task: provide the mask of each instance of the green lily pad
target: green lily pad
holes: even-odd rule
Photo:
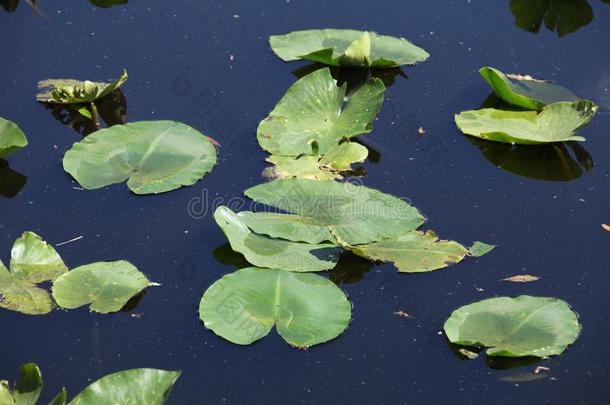
[[[343,177],[340,172],[351,170],[351,164],[364,161],[368,155],[367,148],[359,144],[351,142],[344,142],[330,149],[327,154],[320,156],[308,156],[306,155],[295,158],[286,156],[277,156],[273,155],[265,160],[276,165],[265,169],[263,176],[271,179],[295,177],[318,180],[325,180],[342,179]]]
[[[81,81],[72,79],[49,79],[38,82],[39,92],[36,97],[38,101],[46,103],[71,104],[79,104],[90,103],[100,99],[122,86],[128,79],[127,71],[124,68],[121,76],[116,80],[108,83],[104,82]]]
[[[105,314],[121,310],[129,300],[149,286],[159,285],[150,281],[137,268],[127,261],[116,261],[114,262],[99,262],[78,267],[66,273],[54,281],[52,291],[56,303],[62,308],[73,309],[90,304],[90,311]]]
[[[454,241],[439,240],[433,231],[422,232],[411,231],[392,239],[384,240],[364,245],[346,247],[358,255],[374,261],[393,262],[400,272],[412,273],[421,272],[427,272],[443,268],[460,261],[470,252],[460,244]]]
[[[470,255],[474,257],[480,257],[488,253],[493,250],[497,246],[478,241],[475,241],[472,246],[468,249]]]
[[[52,281],[66,272],[67,268],[55,250],[37,235],[31,232],[26,232],[15,242],[11,255],[11,272],[0,262],[0,307],[6,309],[32,315],[46,314],[52,310],[54,305],[48,292],[36,285],[46,281]]]
[[[406,232],[414,230],[424,223],[425,219],[418,210],[399,198],[362,186],[332,181],[320,181],[294,178],[278,180],[253,187],[245,191],[246,195],[257,202],[271,206],[294,215],[287,215],[278,214],[266,217],[266,221],[249,222],[248,225],[257,233],[295,241],[318,241],[326,240],[328,233],[332,234],[334,243],[351,245],[362,244],[395,237]],[[294,214],[303,218],[296,221]],[[300,227],[299,223],[305,224],[307,229]],[[317,228],[316,232],[311,232],[311,227]]]
[[[338,86],[327,67],[313,72],[305,76],[292,85],[267,118],[260,123],[257,132],[258,141],[262,148],[277,156],[324,155],[339,144],[341,140],[371,132],[373,122],[382,105],[385,87],[380,79],[373,79],[358,89],[344,106],[346,85]]]
[[[507,75],[499,70],[492,67],[483,67],[478,71],[481,75],[489,84],[497,95],[507,103],[527,109],[534,110],[541,110],[545,105],[565,101],[577,101],[578,97],[569,90],[547,81],[535,79],[531,76],[513,75]]]
[[[302,59],[310,60],[333,66],[343,66],[363,68],[371,67],[376,68],[390,68],[402,65],[412,65],[426,60],[429,56],[426,51],[403,38],[398,38],[365,31],[342,29],[321,29],[317,30],[310,30],[296,31],[283,35],[271,36],[269,41],[274,52],[284,61],[292,61]]]
[[[207,289],[202,298],[199,309],[200,316],[206,327],[230,342],[242,345],[250,344],[267,335],[274,326],[285,341],[296,347],[305,348],[334,339],[346,329],[351,317],[351,306],[346,296],[334,283],[323,277],[313,274],[293,273],[275,269],[262,269],[253,267],[239,270],[223,277]]]
[[[540,144],[553,142],[576,141],[585,141],[583,137],[577,135],[576,131],[591,121],[597,110],[598,106],[591,102],[583,100],[576,102],[562,102],[550,104],[544,107],[541,112],[531,111],[506,111],[489,108],[477,110],[465,111],[455,116],[455,121],[460,130],[465,134],[492,141],[508,143],[525,144]]]
[[[33,363],[29,363],[21,366],[19,380],[12,390],[8,381],[0,381],[0,404],[5,405],[35,405],[39,399],[43,386],[43,378],[37,365]]]
[[[331,243],[319,244],[312,244],[292,242],[287,240],[274,239],[254,233],[247,227],[241,217],[237,215],[227,207],[221,206],[214,212],[214,218],[229,240],[233,250],[243,254],[250,263],[260,267],[275,268],[289,271],[302,272],[312,272],[332,269],[336,264],[340,251]]]
[[[128,187],[136,194],[157,194],[194,184],[213,168],[217,158],[216,151],[209,139],[193,128],[182,123],[171,121],[144,121],[123,125],[117,125],[97,131],[74,145],[66,154],[63,160],[64,169],[69,173],[86,189],[96,189],[127,180]]]
[[[465,346],[481,346],[488,347],[487,352],[489,356],[521,357],[528,356],[545,357],[562,353],[566,348],[576,340],[580,332],[580,327],[577,315],[566,302],[556,298],[538,297],[523,295],[515,298],[507,297],[500,297],[488,299],[464,306],[454,311],[444,325],[445,332],[450,342]]]
[[[132,404],[161,405],[165,403],[175,382],[180,377],[181,371],[169,371],[147,368],[141,368],[117,372],[103,377],[91,384],[70,401],[69,405],[103,405]]]
[[[0,157],[6,156],[14,152],[27,146],[28,142],[25,135],[15,123],[0,117]]]

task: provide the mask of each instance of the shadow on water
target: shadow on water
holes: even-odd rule
[[[499,357],[487,356],[485,353],[485,348],[464,346],[453,344],[445,337],[445,343],[451,351],[458,359],[466,361],[471,360],[467,356],[460,352],[461,349],[465,349],[480,356],[478,357],[485,356],[485,361],[487,366],[492,369],[499,370],[511,369],[521,367],[531,366],[544,360],[542,358],[530,356],[524,357]]]
[[[113,6],[127,4],[128,0],[90,0],[90,2],[93,6],[101,8],[109,8]],[[7,12],[13,12],[17,9],[20,0],[0,0],[0,6]],[[29,4],[37,14],[39,9],[39,0],[25,0],[25,3]]]
[[[65,125],[70,127],[79,134],[84,137],[99,129],[96,125],[93,119],[86,117],[77,111],[78,107],[64,104],[46,103],[40,103],[49,110],[55,119]],[[95,103],[99,117],[108,127],[115,125],[126,123],[126,117],[127,109],[125,96],[119,88],[107,96],[99,100]]]
[[[353,284],[362,281],[366,273],[370,271],[373,265],[373,262],[360,257],[348,251],[344,251],[340,256],[339,260],[335,268],[332,269],[329,274],[329,279],[337,285],[344,284]]]
[[[239,269],[250,267],[252,266],[245,258],[243,255],[237,252],[233,251],[229,243],[226,243],[222,245],[217,247],[213,250],[213,255],[216,261],[224,265],[233,266],[237,267]]]
[[[557,32],[559,38],[572,33],[591,22],[594,16],[593,9],[587,0],[510,0],[509,6],[512,13],[515,18],[515,25],[520,28],[533,33],[538,33],[543,23],[551,31]],[[600,0],[601,2],[610,4],[610,0]]]
[[[11,198],[15,197],[21,190],[27,182],[27,176],[24,175],[11,169],[7,161],[3,159],[0,159],[0,197]]]

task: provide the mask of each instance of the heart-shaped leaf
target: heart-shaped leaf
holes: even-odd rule
[[[182,123],[171,121],[144,121],[123,125],[117,125],[97,131],[74,145],[66,154],[63,160],[64,169],[69,173],[86,189],[95,189],[127,180],[128,187],[136,194],[146,194],[167,192],[181,187],[194,184],[213,168],[217,158],[216,151],[209,139],[193,128]]]
[[[0,117],[0,157],[6,156],[18,150],[27,146],[28,142],[25,135],[15,123]]]
[[[346,85],[338,86],[327,67],[313,72],[305,76],[292,85],[267,118],[260,123],[257,131],[258,141],[262,148],[275,155],[290,156],[326,154],[344,139],[371,132],[374,119],[379,111],[383,101],[385,87],[380,79],[371,80],[358,89],[344,106]]]
[[[38,82],[39,93],[36,97],[38,101],[47,103],[70,104],[79,104],[90,103],[100,99],[116,90],[126,82],[128,78],[127,72],[124,68],[121,76],[116,80],[108,83],[104,82],[81,81],[72,79],[49,79]]]
[[[534,110],[541,110],[545,105],[565,101],[575,101],[579,98],[569,90],[547,81],[535,79],[530,76],[514,75],[507,75],[499,70],[492,67],[483,67],[478,71],[481,75],[490,85],[498,97],[510,104],[527,109]]]
[[[363,68],[371,67],[376,68],[389,68],[407,64],[412,65],[427,59],[430,55],[424,50],[416,46],[405,39],[363,31],[343,29],[321,29],[317,30],[310,30],[296,31],[283,35],[271,36],[269,41],[274,52],[284,61],[290,61],[302,59],[310,60],[333,66],[343,66]]]
[[[351,317],[351,306],[345,294],[333,283],[327,279],[314,274],[295,273],[272,269],[246,268],[227,275],[214,283],[204,294],[200,303],[199,314],[206,327],[218,335],[236,344],[247,345],[267,335],[274,326],[285,341],[296,347],[305,348],[334,339],[346,329]]]
[[[35,405],[39,399],[43,386],[43,380],[39,369],[37,365],[33,363],[28,363],[21,366],[19,378],[13,390],[12,390],[8,381],[0,381],[0,404],[5,405]]]
[[[550,104],[544,107],[541,112],[531,111],[507,111],[489,108],[477,110],[465,111],[455,116],[455,121],[460,130],[465,134],[492,141],[508,143],[525,144],[538,144],[554,142],[575,141],[585,141],[583,137],[577,135],[576,131],[591,121],[597,110],[598,106],[591,102],[585,100],[576,102],[562,102]]]
[[[242,218],[226,207],[222,206],[214,212],[214,218],[229,240],[232,249],[244,255],[251,264],[261,267],[275,268],[289,271],[302,272],[311,272],[332,269],[336,264],[340,251],[331,243],[319,244],[312,244],[292,242],[287,240],[274,239],[253,233],[245,224]]]
[[[556,298],[538,297],[523,295],[515,298],[507,297],[500,297],[488,299],[464,306],[454,311],[444,325],[444,329],[449,341],[455,344],[467,346],[486,346],[488,356],[502,356],[513,357],[530,356],[545,357],[562,353],[566,348],[576,340],[580,332],[578,317],[566,302]]]
[[[158,285],[149,281],[137,268],[127,261],[117,261],[113,262],[100,262],[81,266],[72,270],[55,280],[52,290],[53,297],[60,307],[68,309],[73,309],[90,304],[90,310],[104,314],[121,310],[129,300],[149,286]]]
[[[399,198],[362,186],[332,181],[319,181],[295,178],[278,180],[253,187],[245,191],[246,195],[256,201],[302,217],[296,222],[294,215],[276,214],[255,222],[246,220],[246,224],[255,232],[291,240],[299,241],[303,240],[311,242],[316,240],[315,235],[327,238],[328,233],[332,234],[334,243],[353,245],[362,244],[395,237],[406,232],[414,230],[424,223],[425,219],[418,210]],[[313,226],[319,231],[314,234],[309,231]],[[306,224],[305,229],[300,224]]]

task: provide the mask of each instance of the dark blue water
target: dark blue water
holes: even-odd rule
[[[250,0],[142,2],[133,0],[123,6],[97,10],[88,1],[40,0],[37,13],[23,0],[11,14],[0,9],[0,116],[17,122],[29,138],[30,146],[0,163],[0,256],[7,263],[13,241],[26,229],[37,232],[53,245],[83,235],[81,240],[56,248],[70,267],[102,260],[127,259],[163,286],[150,289],[133,310],[110,315],[89,314],[86,308],[36,317],[0,311],[0,377],[13,380],[20,364],[32,361],[40,364],[45,380],[44,399],[48,400],[64,385],[73,394],[95,379],[123,368],[146,367],[184,370],[169,401],[176,404],[227,403],[542,403],[599,404],[610,399],[610,314],[610,234],[599,226],[610,221],[610,5],[598,0],[534,2],[522,19],[539,13],[536,8],[572,2],[577,11],[564,12],[561,35],[542,25],[516,26],[508,1],[376,1]],[[299,29],[325,27],[367,29],[407,38],[431,52],[431,60],[385,80],[393,81],[373,133],[363,139],[375,152],[365,166],[364,184],[411,200],[430,218],[427,226],[443,237],[468,243],[478,239],[500,245],[493,253],[437,272],[417,275],[397,274],[391,265],[375,265],[347,256],[333,275],[354,303],[353,320],[346,332],[334,341],[303,351],[290,348],[274,332],[249,348],[232,345],[204,328],[196,312],[203,290],[242,261],[231,253],[210,212],[213,205],[241,196],[244,189],[261,182],[265,155],[256,142],[256,127],[296,78],[292,72],[308,63],[285,64],[270,52],[267,36]],[[62,154],[81,136],[35,101],[36,81],[53,76],[99,80],[117,77],[124,66],[131,76],[124,90],[128,120],[177,119],[202,130],[222,143],[218,167],[195,186],[156,196],[135,196],[123,185],[82,192],[61,167]],[[460,134],[452,121],[453,113],[481,106],[490,91],[476,70],[484,64],[554,80],[601,105],[597,117],[581,134],[588,139],[581,148],[568,146],[513,151],[474,143]],[[531,364],[486,362],[485,356],[466,362],[455,355],[440,332],[445,319],[456,307],[492,296],[525,294],[561,297],[570,303],[580,315],[584,333],[563,355]],[[544,379],[519,383],[503,381],[531,373],[537,365],[551,368]],[[501,282],[500,278],[527,273],[543,277],[538,282],[523,284]],[[392,314],[401,309],[415,318],[402,318]],[[516,164],[501,163],[517,154]],[[189,201],[196,215],[189,215]]]

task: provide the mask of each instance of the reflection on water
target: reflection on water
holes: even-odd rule
[[[0,159],[0,197],[11,198],[15,197],[21,190],[27,182],[27,177],[24,175],[11,169],[7,161],[3,159]]]
[[[479,347],[470,347],[454,344],[449,341],[445,335],[445,343],[454,355],[459,359],[465,361],[475,361],[484,356],[486,364],[490,369],[510,369],[520,367],[530,366],[543,360],[543,359],[531,356],[525,357],[503,357],[487,356],[485,353],[486,349]],[[479,354],[478,359],[472,360],[460,352],[461,348]],[[531,373],[524,373],[522,378],[526,378],[525,374],[529,375]],[[530,376],[530,379],[538,379]],[[510,379],[510,375],[505,377]]]
[[[343,284],[351,284],[359,282],[363,280],[365,274],[370,271],[373,264],[372,262],[356,255],[348,251],[343,251],[335,268],[330,271],[330,280],[338,285]]]
[[[515,18],[515,25],[529,32],[535,33],[539,32],[542,23],[550,30],[556,32],[561,37],[574,32],[591,22],[594,16],[593,9],[587,0],[510,0],[510,9]],[[600,0],[604,3],[610,3],[610,0]]]
[[[252,266],[245,258],[242,254],[237,252],[233,251],[229,243],[226,243],[220,246],[219,246],[213,250],[213,255],[216,260],[217,261],[222,264],[236,267],[239,269],[250,267]]]
[[[126,121],[126,114],[127,110],[125,97],[121,90],[119,88],[107,96],[95,102],[99,118],[91,118],[86,117],[77,111],[78,107],[69,105],[50,103],[42,103],[58,121],[65,125],[70,127],[76,132],[84,137],[99,129],[95,122],[102,120],[109,127],[119,124],[124,124]]]
[[[136,308],[142,300],[146,294],[146,290],[144,290],[139,293],[131,298],[123,307],[120,311],[123,312],[130,312],[136,309]]]
[[[128,0],[90,0],[90,3],[94,6],[101,8],[108,8],[116,5],[120,5],[127,4]],[[14,12],[17,8],[19,4],[19,0],[0,0],[0,6],[7,12]],[[39,6],[39,0],[25,0],[25,3],[29,4],[37,14]]]

